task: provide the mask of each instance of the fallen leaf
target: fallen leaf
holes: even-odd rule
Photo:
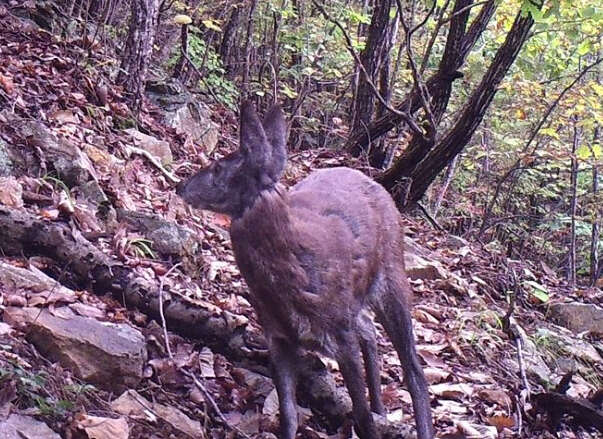
[[[473,392],[473,388],[469,385],[465,383],[443,383],[430,386],[430,390],[436,395],[444,398],[459,399],[465,396],[471,396]]]
[[[12,95],[14,91],[14,84],[11,78],[0,73],[0,86],[10,95]]]
[[[76,417],[76,426],[80,429],[84,430],[90,439],[127,439],[129,436],[129,427],[126,419],[122,417],[118,418],[108,418],[95,416],[91,416],[86,414],[81,414]]]
[[[507,416],[501,415],[495,415],[497,416],[488,417],[487,419],[489,423],[495,427],[499,432],[506,428],[513,428],[515,425],[515,421],[511,418]]]
[[[493,404],[496,404],[502,408],[509,408],[511,405],[511,401],[509,397],[505,391],[498,389],[481,389],[478,393],[478,397],[484,400]]]
[[[424,373],[427,380],[430,384],[438,383],[445,380],[450,376],[450,372],[443,369],[431,367],[424,368]]]

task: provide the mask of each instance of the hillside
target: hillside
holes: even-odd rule
[[[0,438],[194,438],[274,437],[278,430],[278,407],[264,339],[230,248],[227,217],[189,208],[174,192],[176,182],[237,147],[237,112],[158,74],[148,83],[141,112],[136,117],[113,73],[118,61],[109,45],[89,47],[84,38],[65,37],[45,29],[24,14],[0,3],[0,390]],[[596,438],[603,430],[603,308],[603,295],[597,286],[573,288],[543,261],[509,259],[501,248],[458,237],[436,227],[417,210],[405,215],[407,270],[415,293],[413,314],[419,352],[429,383],[438,438],[558,437],[567,438]],[[308,353],[300,362],[301,438],[350,437],[349,403],[334,361]],[[388,413],[386,437],[409,437],[407,429],[414,425],[412,407],[396,354],[381,330],[378,341],[383,365],[380,379]],[[284,182],[289,187],[317,168],[346,165],[372,175],[377,172],[358,159],[329,148],[291,150]]]

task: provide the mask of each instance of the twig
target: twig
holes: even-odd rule
[[[225,425],[245,438],[251,439],[249,436],[235,426],[230,425],[226,418],[211,395],[200,381],[195,376],[193,373],[185,369],[184,366],[176,366],[179,372],[192,380],[195,385],[203,394],[206,400],[212,407],[218,416]],[[169,359],[174,363],[174,358],[170,346],[168,336],[166,319],[165,318],[163,306],[163,289],[164,281],[170,274],[174,270],[181,265],[181,263],[177,263],[170,268],[160,279],[158,294],[159,300],[159,312],[161,320],[166,349]]]
[[[373,93],[385,109],[400,117],[411,129],[414,133],[424,138],[424,133],[418,126],[414,120],[405,112],[402,112],[389,105],[380,93],[365,68],[359,56],[354,49],[350,36],[340,22],[331,16],[316,0],[312,0],[312,2],[319,11],[323,14],[326,19],[330,21],[338,27],[342,33],[346,42],[346,47],[363,73],[366,81],[369,85]]]
[[[126,154],[129,155],[135,154],[140,155],[148,159],[151,163],[153,165],[165,175],[165,176],[171,183],[176,184],[182,181],[177,177],[172,174],[167,170],[163,166],[157,159],[157,158],[147,151],[143,149],[137,147],[131,146],[126,146]]]
[[[429,213],[426,209],[421,203],[417,203],[417,205],[423,213],[427,219],[432,225],[435,228],[440,231],[444,231],[444,227],[443,229],[437,222]]]
[[[158,294],[159,300],[159,312],[162,324],[165,346],[170,360],[173,360],[173,355],[171,351],[167,330],[167,326],[166,321],[164,314],[163,303],[163,291],[164,281],[175,269],[181,265],[181,263],[177,263],[170,268],[160,279]]]
[[[414,85],[418,90],[422,105],[431,126],[432,134],[435,134],[436,125],[435,124],[435,118],[431,109],[429,92],[423,82],[419,71],[414,60],[411,43],[412,35],[420,26],[412,27],[412,20],[408,24],[404,18],[403,8],[400,0],[396,0],[400,12],[398,15],[400,23],[405,33],[405,44],[408,61],[410,65],[413,77]],[[429,17],[433,11],[433,8],[428,15]]]
[[[445,19],[439,24],[443,25],[447,23],[457,16],[468,10],[478,6],[486,4],[490,0],[486,0],[471,4],[462,8],[455,12]]]
[[[195,385],[203,394],[206,400],[212,407],[222,422],[229,428],[243,437],[247,439],[251,439],[249,435],[248,435],[237,427],[230,424],[218,406],[214,399],[206,388],[200,380],[196,378],[194,374],[183,368],[179,366],[179,371],[192,380]]]

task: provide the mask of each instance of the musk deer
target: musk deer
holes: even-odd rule
[[[342,167],[316,171],[287,191],[278,183],[286,163],[286,122],[278,105],[271,108],[261,122],[251,103],[243,103],[240,119],[240,148],[228,156],[214,162],[178,186],[177,193],[192,206],[230,215],[232,219],[230,233],[237,264],[250,289],[250,299],[266,334],[280,406],[281,435],[286,439],[294,439],[298,426],[295,391],[296,383],[296,356],[300,348],[321,351],[337,360],[352,402],[356,430],[362,439],[379,438],[370,410],[383,415],[385,410],[381,400],[379,363],[373,325],[365,310],[372,309],[388,334],[400,358],[413,403],[419,439],[433,439],[433,430],[427,385],[415,348],[409,305],[410,286],[404,271],[402,234],[400,216],[390,195],[379,185],[358,171]],[[361,352],[363,356],[370,401],[370,409],[366,399]]]

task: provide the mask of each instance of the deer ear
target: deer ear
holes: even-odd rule
[[[263,168],[265,163],[270,156],[271,152],[263,127],[253,105],[250,101],[244,101],[241,107],[240,118],[240,148],[247,156],[251,162]]]
[[[272,149],[269,161],[265,164],[270,175],[275,181],[279,179],[285,167],[287,155],[286,147],[287,137],[287,128],[285,119],[281,108],[277,105],[273,105],[266,114],[263,121],[263,128],[269,144]]]

